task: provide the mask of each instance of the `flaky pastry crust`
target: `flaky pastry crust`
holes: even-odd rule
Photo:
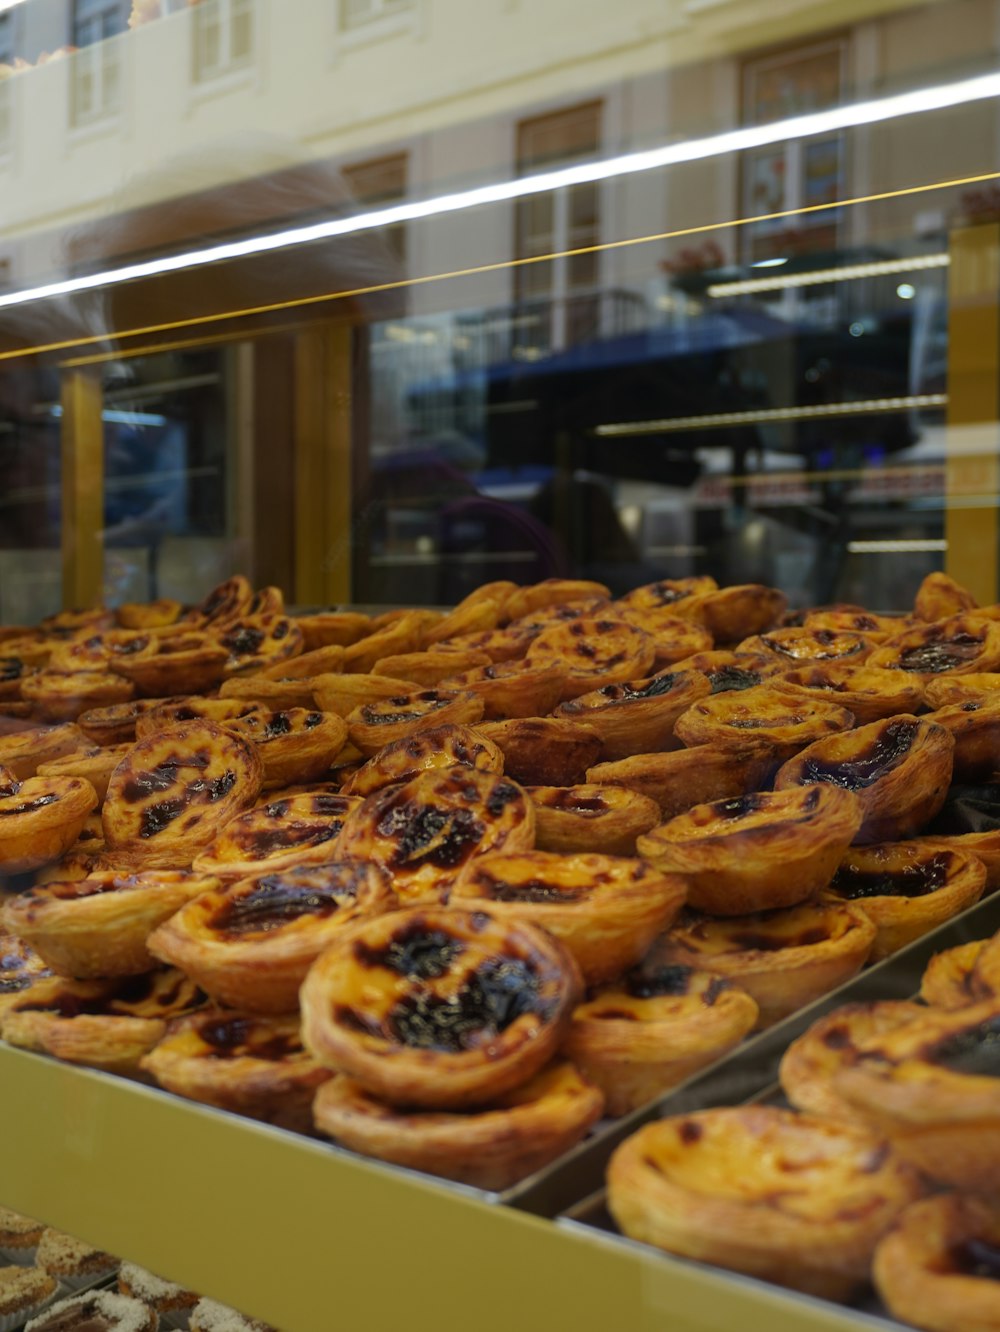
[[[660,823],[660,812],[656,801],[624,787],[587,783],[566,787],[534,786],[526,788],[535,808],[537,849],[541,851],[568,853],[595,852],[607,855],[631,856],[635,854],[637,837]]]
[[[573,785],[584,780],[588,769],[598,761],[602,743],[599,733],[587,723],[552,717],[530,717],[503,721],[478,723],[476,730],[499,747],[504,755],[504,771],[515,780],[532,785]]]
[[[346,716],[347,732],[351,742],[365,757],[370,757],[387,745],[419,731],[423,726],[450,722],[460,725],[474,726],[483,715],[483,700],[471,690],[455,690],[432,688],[361,704]]]
[[[581,721],[597,730],[602,740],[601,759],[611,761],[629,757],[638,752],[654,752],[682,747],[674,735],[674,726],[679,717],[696,701],[710,694],[711,684],[707,676],[693,671],[679,672],[668,670],[647,679],[618,684],[610,684],[563,703],[554,714],[572,721]]]
[[[304,791],[294,795],[277,795],[228,821],[207,848],[194,858],[193,867],[196,872],[213,875],[228,883],[252,875],[299,865],[322,863],[336,857],[335,842],[348,815],[361,804],[360,798],[322,791]]]
[[[986,940],[977,940],[942,951],[933,956],[924,971],[919,994],[921,1000],[932,1007],[950,1010],[967,1006],[992,996],[989,987],[976,975],[976,963],[985,945]]]
[[[495,773],[503,773],[504,757],[498,746],[485,738],[475,729],[452,723],[422,727],[411,735],[390,743],[371,757],[345,784],[344,791],[349,794],[364,797],[387,785],[408,780],[422,771],[458,765]]]
[[[742,751],[705,745],[659,754],[641,754],[621,760],[596,764],[587,770],[587,782],[621,786],[653,799],[659,805],[662,817],[669,819],[698,804],[739,797],[764,785],[774,768],[768,752],[749,745]]]
[[[316,1094],[313,1110],[316,1127],[350,1150],[483,1189],[503,1190],[536,1171],[575,1145],[602,1114],[603,1094],[583,1078],[570,1062],[556,1060],[525,1083],[495,1098],[488,1107],[460,1113],[396,1110],[347,1076],[327,1081]]]
[[[777,682],[764,684],[745,690],[719,693],[695,702],[675,723],[674,734],[688,747],[711,745],[717,748],[741,751],[754,748],[767,753],[777,765],[819,739],[849,730],[854,725],[854,716],[847,710],[823,699],[785,693]]]
[[[846,708],[854,715],[856,725],[861,726],[903,713],[914,714],[923,704],[923,684],[907,672],[841,664],[815,665],[785,672],[781,681],[782,688],[793,693],[801,689],[812,695],[819,694]]]
[[[276,788],[295,782],[305,782],[322,778],[344,746],[347,736],[347,723],[338,714],[298,708],[275,711],[260,711],[224,724],[227,728],[251,742],[257,749],[263,768],[263,783],[266,788]]]
[[[75,777],[52,777],[34,776],[21,781],[13,780],[0,787],[0,873],[10,874],[28,871],[57,860],[75,843],[88,817],[99,803],[97,793],[88,781]]]

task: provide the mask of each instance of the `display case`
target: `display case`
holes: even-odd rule
[[[995,0],[784,0],[761,11],[738,0],[632,0],[612,8],[585,0],[301,0],[294,10],[273,0],[13,0],[0,14],[0,633],[63,609],[173,599],[190,606],[230,575],[282,589],[296,610],[452,606],[490,580],[593,579],[617,596],[641,584],[702,576],[780,588],[790,604],[907,613],[926,574],[943,569],[985,607],[1000,602],[997,497],[1000,492],[1000,7]],[[840,1306],[661,1254],[616,1234],[603,1207],[603,1171],[615,1143],[651,1117],[775,1096],[775,1063],[790,1041],[834,1003],[913,995],[930,954],[1000,927],[992,898],[740,1048],[663,1100],[596,1129],[564,1159],[499,1195],[362,1159],[331,1144],[179,1099],[160,1089],[0,1045],[0,1133],[11,1150],[0,1199],[291,1332],[406,1324],[655,1329],[897,1327],[876,1304]]]

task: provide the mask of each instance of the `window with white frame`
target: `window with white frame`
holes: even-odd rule
[[[350,32],[399,19],[415,11],[417,0],[339,0],[339,23],[342,31]]]
[[[516,258],[522,262],[515,269],[515,298],[519,311],[514,337],[515,350],[528,357],[588,340],[598,334],[600,321],[599,256],[593,248],[600,238],[601,186],[590,182],[530,196],[515,204]],[[600,147],[603,104],[597,100],[520,122],[517,128],[517,175],[531,175],[546,167],[596,155]]]
[[[193,78],[196,83],[206,83],[226,75],[250,68],[255,58],[256,26],[256,0],[204,0],[192,10],[193,28]]]
[[[81,126],[113,116],[119,110],[121,102],[121,51],[119,42],[107,40],[127,31],[129,5],[126,0],[75,0],[73,11],[73,45],[79,48],[70,65],[71,90],[70,103],[71,124]]]

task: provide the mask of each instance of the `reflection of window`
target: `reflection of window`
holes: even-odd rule
[[[13,14],[9,13],[0,14],[0,64],[10,64],[14,58],[14,37]]]
[[[755,216],[837,202],[844,179],[844,143],[842,134],[836,133],[749,151],[743,161],[743,214]],[[843,91],[845,43],[836,39],[793,52],[786,51],[746,62],[743,72],[744,121],[748,124],[762,124],[824,109],[839,104]],[[833,211],[774,219],[743,229],[749,263],[805,251],[836,248],[837,240],[837,214]]]
[[[121,69],[119,44],[105,40],[126,31],[129,5],[121,0],[76,0],[73,13],[73,44],[80,49],[71,63],[71,123],[80,126],[112,115],[118,110],[121,99]]]
[[[193,74],[196,82],[206,82],[227,73],[247,68],[253,62],[255,42],[255,0],[205,0],[193,10]]]
[[[400,201],[405,197],[407,188],[407,154],[401,153],[345,167],[342,171],[343,178],[356,204],[368,208]],[[392,253],[403,264],[406,257],[406,224],[400,223],[382,230],[381,234]]]
[[[345,31],[351,31],[374,23],[399,17],[415,9],[415,0],[339,0],[340,28]]]
[[[599,314],[599,274],[597,253],[578,253],[556,260],[524,264],[516,269],[516,302],[528,308],[516,325],[515,345],[543,350],[584,340],[597,334]],[[529,259],[559,251],[583,249],[598,242],[600,233],[600,195],[597,183],[587,183],[527,198],[516,205],[516,258]],[[602,102],[591,102],[519,123],[516,164],[519,175],[531,174],[559,162],[594,156],[600,145]]]

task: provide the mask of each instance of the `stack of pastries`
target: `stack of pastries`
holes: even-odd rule
[[[1000,832],[950,833],[934,825],[955,781],[990,782],[1000,710],[1000,606],[981,608],[946,575],[930,575],[907,615],[881,616],[853,606],[789,613],[782,593],[760,585],[719,588],[711,578],[660,581],[614,599],[600,583],[486,584],[450,611],[287,613],[280,591],[231,578],[191,609],[165,601],[56,615],[35,628],[0,630],[0,706],[10,731],[0,737],[0,871],[9,876],[0,996],[0,1036],[20,1046],[156,1082],[173,1092],[336,1141],[355,1150],[485,1188],[503,1189],[566,1150],[604,1114],[624,1115],[728,1051],[752,1029],[772,1023],[969,905],[1000,880]]]

